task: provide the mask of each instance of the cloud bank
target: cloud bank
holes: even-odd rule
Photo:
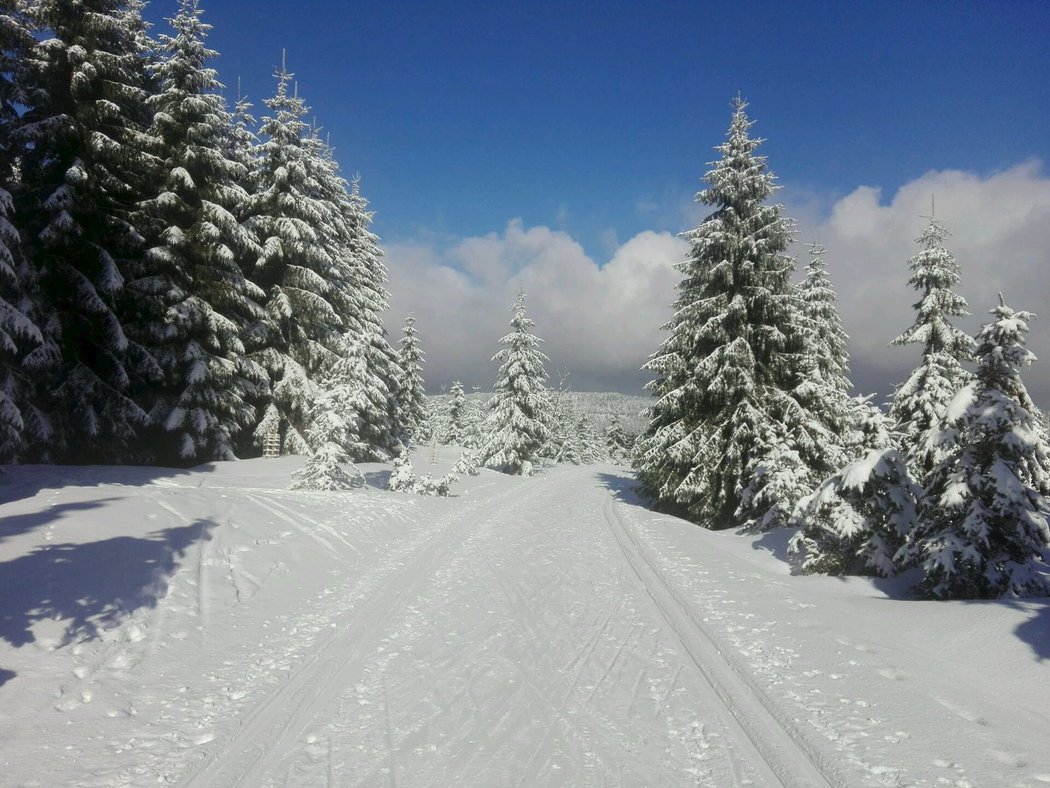
[[[429,390],[437,391],[455,380],[489,390],[498,367],[491,359],[508,327],[509,309],[519,289],[528,293],[528,309],[550,360],[548,372],[569,371],[569,385],[576,390],[619,390],[636,394],[649,376],[638,370],[665,335],[659,328],[669,319],[679,275],[672,267],[688,253],[685,241],[667,232],[642,232],[617,247],[608,260],[593,260],[569,234],[543,226],[528,227],[513,219],[501,231],[444,244],[425,242],[391,244],[386,247],[393,307],[388,327],[395,342],[405,313],[414,312],[427,358],[425,374]],[[948,245],[963,269],[961,290],[974,314],[961,325],[973,334],[1002,291],[1012,307],[1037,312],[1028,344],[1040,359],[1025,378],[1038,404],[1050,406],[1050,181],[1036,160],[990,175],[953,171],[930,172],[902,187],[887,202],[878,187],[862,186],[834,202],[828,215],[800,221],[797,250],[800,272],[807,259],[805,244],[818,239],[828,250],[827,260],[851,343],[853,376],[860,392],[888,395],[918,361],[919,348],[888,348],[888,342],[912,323],[918,294],[909,288],[907,263],[936,198],[936,215],[953,233]],[[787,189],[781,195],[791,216],[791,196]]]
[[[878,188],[862,186],[835,202],[827,219],[800,223],[798,256],[800,270],[808,258],[803,244],[817,239],[828,248],[828,268],[840,298],[840,309],[850,341],[854,381],[861,392],[887,395],[918,362],[922,350],[917,346],[889,347],[888,342],[914,322],[918,292],[908,286],[908,260],[918,249],[916,242],[931,213],[931,198],[936,216],[952,233],[946,244],[961,267],[962,279],[958,291],[967,299],[972,315],[958,324],[973,335],[986,320],[1001,291],[1011,307],[1036,312],[1027,344],[1039,358],[1024,379],[1038,405],[1050,406],[1050,181],[1036,160],[987,176],[954,170],[930,172],[900,188],[887,203]]]
[[[526,291],[528,315],[536,322],[535,333],[545,340],[543,349],[551,359],[546,368],[554,379],[561,370],[569,372],[568,384],[575,390],[621,390],[638,393],[647,376],[638,370],[660,342],[660,325],[667,321],[678,275],[672,265],[686,255],[687,243],[668,233],[643,232],[620,246],[608,261],[595,262],[569,234],[542,226],[525,228],[520,220],[513,220],[499,233],[464,239],[445,249],[423,244],[393,244],[386,248],[393,302],[390,330],[393,339],[406,312],[415,314],[427,363],[424,371],[428,388],[433,392],[455,380],[490,391],[499,366],[489,359],[501,348],[497,341],[509,331],[510,308],[519,290]]]

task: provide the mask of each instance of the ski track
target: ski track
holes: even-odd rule
[[[357,674],[366,655],[361,652],[361,643],[371,643],[369,636],[396,612],[417,586],[426,582],[436,566],[440,565],[467,535],[454,528],[463,517],[482,517],[488,510],[506,506],[513,498],[525,495],[526,489],[513,489],[497,497],[448,514],[439,525],[430,529],[436,536],[405,561],[396,562],[390,572],[376,579],[371,588],[357,589],[359,597],[367,597],[367,601],[357,609],[352,609],[342,622],[334,622],[337,633],[322,646],[299,669],[295,670],[267,697],[242,718],[240,729],[233,739],[206,755],[202,764],[179,781],[182,786],[257,786],[286,758],[288,749],[298,743],[302,730],[314,717],[322,706]],[[284,521],[311,535],[327,548],[331,546],[283,507],[252,492],[249,498]]]
[[[621,555],[646,590],[660,616],[675,633],[690,661],[720,702],[722,718],[730,718],[750,762],[763,764],[764,778],[769,784],[813,788],[846,785],[844,780],[809,742],[799,729],[778,710],[758,684],[708,628],[698,619],[673,585],[666,579],[634,537],[616,509],[614,494],[610,494],[603,508],[603,519],[621,549]]]
[[[785,584],[716,549],[697,558],[599,482],[594,469],[559,466],[533,479],[478,480],[464,497],[442,500],[372,491],[307,495],[279,489],[229,487],[220,505],[194,488],[165,482],[134,494],[150,501],[145,513],[159,531],[200,522],[170,577],[158,575],[157,604],[70,648],[72,677],[56,684],[48,704],[63,717],[138,719],[85,735],[83,761],[75,741],[58,757],[84,766],[77,786],[398,786],[732,786],[975,785],[959,759],[932,741],[927,756],[938,772],[930,776],[894,759],[894,748],[922,731],[877,707],[888,698],[845,689],[851,672],[872,671],[906,698],[915,660],[855,634],[830,634],[828,660],[803,659],[801,641],[775,622],[777,607],[757,603],[744,591],[763,581],[788,612],[812,607]],[[971,704],[927,678],[942,715],[986,727],[989,704]],[[979,751],[1008,767],[1025,768],[1027,755],[1003,738]],[[324,573],[305,578],[290,570],[320,550],[329,555]],[[198,677],[169,667],[174,654],[200,667]],[[294,603],[275,606],[278,592]]]
[[[522,506],[489,506],[487,518],[471,517],[471,535],[439,565],[377,635],[373,658],[336,705],[337,714],[306,727],[283,783],[271,774],[271,785],[319,784],[334,767],[341,785],[704,785],[709,786],[780,785],[754,769],[733,727],[708,719],[711,692],[703,696],[697,677],[683,674],[681,649],[663,621],[646,612],[647,589],[636,574],[617,560],[618,547],[602,521],[602,506],[608,495],[585,469],[519,483],[530,492],[514,499]],[[547,517],[564,525],[544,528]]]

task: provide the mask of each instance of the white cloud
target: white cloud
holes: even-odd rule
[[[805,244],[817,238],[827,247],[829,269],[838,292],[845,326],[850,336],[855,380],[862,391],[889,394],[919,359],[919,348],[888,348],[889,341],[912,323],[918,293],[909,287],[907,261],[917,250],[916,240],[929,219],[933,196],[936,216],[953,233],[946,244],[962,268],[961,294],[968,300],[973,316],[959,323],[966,331],[975,332],[1002,291],[1010,306],[1038,313],[1029,336],[1029,346],[1040,358],[1027,374],[1026,383],[1039,404],[1050,404],[1050,178],[1043,174],[1039,161],[1031,161],[987,177],[955,170],[930,172],[902,187],[885,203],[879,189],[863,185],[834,203],[827,219],[800,224],[799,241]],[[799,246],[799,264],[804,265],[807,256]]]
[[[572,388],[638,388],[647,377],[638,370],[660,342],[659,326],[665,322],[678,276],[672,266],[686,254],[686,243],[668,233],[644,232],[627,241],[600,267],[569,234],[542,226],[525,228],[520,220],[512,220],[501,233],[464,239],[445,251],[422,245],[394,244],[386,249],[394,303],[389,328],[394,336],[406,312],[415,313],[427,359],[426,376],[429,388],[446,387],[453,378],[488,389],[496,377],[497,365],[489,360],[499,348],[498,339],[508,331],[509,309],[519,289],[526,290],[528,311],[551,359],[547,372],[569,371]]]
[[[501,232],[459,240],[448,246],[426,243],[392,245],[386,248],[394,303],[389,328],[396,341],[404,314],[415,312],[427,356],[426,379],[432,389],[447,386],[453,378],[488,390],[498,369],[490,360],[508,327],[509,309],[520,287],[528,293],[528,308],[552,360],[547,371],[569,370],[574,389],[609,388],[635,391],[649,377],[638,370],[665,335],[658,328],[668,320],[679,274],[671,267],[687,253],[687,243],[670,233],[643,232],[618,246],[601,266],[568,233],[542,226],[528,227],[513,219]],[[917,293],[908,287],[907,261],[930,212],[930,195],[936,195],[936,215],[953,233],[948,245],[963,268],[962,292],[975,314],[962,325],[973,333],[1003,291],[1011,306],[1037,312],[1028,344],[1040,359],[1025,378],[1038,403],[1050,406],[1050,180],[1035,160],[988,177],[957,171],[930,172],[900,188],[886,203],[879,189],[863,185],[832,203],[823,220],[803,206],[798,248],[800,269],[806,260],[803,244],[818,238],[829,250],[827,258],[851,344],[854,377],[861,391],[888,394],[918,360],[918,348],[888,348],[888,342],[913,322]],[[793,216],[789,188],[779,194]]]

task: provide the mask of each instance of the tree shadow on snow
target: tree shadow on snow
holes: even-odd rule
[[[364,475],[367,487],[382,490],[387,490],[391,474],[391,470],[379,470],[381,471],[365,472]]]
[[[12,671],[4,669],[0,669],[0,687],[15,677],[17,674]]]
[[[760,537],[753,542],[751,546],[756,550],[766,550],[779,560],[785,563],[791,564],[788,552],[788,544],[796,531],[792,528],[785,527],[763,532]],[[795,573],[793,568],[791,573]]]
[[[95,487],[105,485],[130,486],[142,486],[195,473],[214,470],[214,464],[207,464],[190,469],[184,469],[154,466],[87,465],[83,466],[59,465],[10,465],[3,468],[5,475],[0,481],[0,505],[35,496],[42,490],[72,487]]]
[[[618,500],[622,503],[650,510],[652,509],[637,491],[638,484],[637,480],[629,476],[612,473],[600,472],[598,476],[599,482],[607,489],[614,493]]]
[[[67,503],[44,507],[37,511],[16,515],[9,515],[0,519],[0,543],[13,537],[50,524],[66,516],[74,516],[78,513],[97,508],[119,499],[115,498],[103,498],[88,501]]]
[[[1022,603],[1010,603],[1021,606],[1032,613],[1031,617],[1015,629],[1015,635],[1030,646],[1039,661],[1050,660],[1050,600],[1026,600]]]
[[[77,544],[47,544],[8,562],[0,563],[0,638],[17,647],[36,641],[32,627],[39,621],[53,619],[67,623],[62,646],[76,640],[96,637],[100,631],[117,625],[130,614],[141,608],[153,608],[166,593],[169,579],[186,553],[193,545],[210,539],[215,523],[209,520],[198,520],[190,524],[155,532],[143,538],[121,537]]]

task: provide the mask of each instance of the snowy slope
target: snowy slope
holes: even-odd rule
[[[130,468],[11,468],[0,497],[0,785],[372,786],[517,785],[890,785],[1033,786],[1050,783],[1050,606],[1046,603],[930,603],[897,600],[902,584],[791,576],[781,557],[785,535],[754,537],[709,532],[638,506],[624,468],[554,467],[529,480],[488,473],[461,481],[450,500],[382,492],[385,468],[365,465],[372,487],[343,493],[290,492],[287,481],[300,460],[285,458],[210,465],[189,471]],[[419,472],[431,471],[428,449],[414,459]],[[457,454],[443,449],[436,472]]]

